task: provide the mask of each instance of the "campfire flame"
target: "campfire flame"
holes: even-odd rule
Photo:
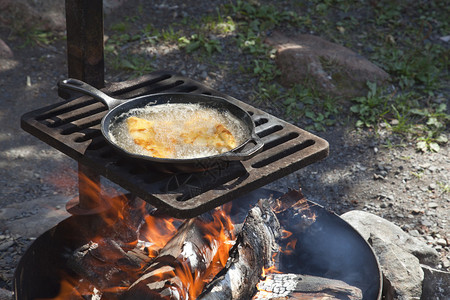
[[[272,255],[272,262],[271,266],[267,268],[263,268],[261,277],[261,281],[256,286],[258,293],[254,296],[253,300],[265,299],[269,299],[278,298],[272,291],[268,291],[263,288],[266,286],[267,276],[271,274],[282,274],[283,272],[278,269],[279,264],[276,263],[277,259],[281,253],[285,255],[292,255],[295,249],[296,244],[298,240],[292,237],[293,233],[283,229],[282,231],[281,238],[283,240],[285,240],[284,246],[280,246],[277,252]]]
[[[272,257],[272,265],[268,268],[263,268],[261,280],[257,285],[258,292],[256,294],[253,298],[253,300],[266,299],[278,299],[282,297],[272,291],[265,290],[264,287],[271,285],[267,282],[271,280],[267,277],[271,274],[282,274],[283,272],[278,269],[276,261],[281,255],[294,255],[295,250],[297,243],[297,239],[293,234],[293,233],[285,229],[281,229],[281,238],[279,242],[279,250]],[[282,214],[289,208],[295,211],[304,213],[301,217],[305,224],[310,224],[314,223],[316,219],[316,215],[311,212],[308,204],[305,198],[299,200],[294,197],[296,200],[294,204],[289,197],[289,192],[283,197],[287,197],[287,200],[283,201],[279,199],[276,200],[273,210],[276,214]]]
[[[138,205],[131,203],[128,197],[113,190],[104,190],[97,184],[87,178],[83,178],[87,184],[85,190],[81,192],[98,204],[109,208],[98,213],[101,222],[94,225],[103,227],[100,234],[92,237],[88,248],[83,253],[91,252],[93,256],[100,256],[95,262],[99,270],[105,269],[110,265],[115,268],[120,266],[120,270],[115,272],[129,274],[129,277],[138,276],[145,268],[147,264],[136,266],[121,265],[118,262],[122,254],[136,247],[148,254],[149,261],[158,255],[161,250],[175,234],[182,223],[182,220],[172,218],[155,216],[149,213],[148,207],[144,201],[139,200]],[[230,218],[231,205],[225,205],[214,210],[211,214],[211,220],[198,222],[205,242],[205,249],[200,249],[205,261],[209,262],[206,269],[201,271],[196,269],[195,263],[186,258],[180,260],[180,265],[174,270],[153,274],[152,278],[156,280],[164,280],[169,277],[177,277],[182,283],[178,289],[172,291],[180,295],[182,299],[196,299],[201,293],[204,287],[225,265],[228,259],[229,252],[235,241],[234,226]],[[60,291],[58,295],[52,299],[58,300],[69,299],[82,299],[87,295],[111,293],[120,293],[129,287],[121,282],[116,286],[94,286],[88,281],[64,272],[61,276]],[[111,237],[120,237],[120,249],[105,247]]]
[[[145,247],[149,254],[149,257],[155,257],[160,249],[164,246],[175,233],[179,225],[175,223],[182,223],[178,220],[173,218],[158,218],[151,215],[145,215],[144,220],[144,224],[145,229],[142,234],[143,238],[146,242]]]
[[[183,260],[180,267],[175,270],[176,276],[180,279],[183,284],[183,289],[179,291],[183,299],[195,299],[200,295],[203,290],[205,285],[212,280],[219,271],[224,268],[229,256],[229,251],[234,244],[235,237],[234,232],[234,226],[229,216],[229,212],[231,209],[231,205],[225,205],[214,210],[212,214],[212,220],[205,223],[199,223],[205,242],[205,247],[200,251],[205,262],[209,262],[206,269],[202,271],[195,270],[195,266],[193,266],[189,260]]]
[[[280,245],[278,249],[278,252],[276,252],[272,255],[271,264],[269,267],[263,267],[261,277],[264,282],[265,277],[270,274],[280,274],[282,273],[279,269],[278,271],[278,266],[279,264],[277,262],[278,256],[282,253],[286,255],[292,255],[295,249],[296,243],[297,243],[297,239],[292,237],[293,236],[292,232],[282,229],[281,234],[281,239],[282,241],[286,241]]]
[[[154,292],[163,290],[165,295],[171,294],[175,299],[195,300],[203,291],[205,287],[226,266],[230,251],[236,241],[235,230],[231,217],[231,203],[227,204],[199,217],[187,221],[155,215],[145,202],[139,199],[132,199],[113,190],[106,191],[93,181],[85,177],[86,188],[81,192],[99,205],[109,208],[96,213],[98,217],[91,228],[99,235],[89,236],[90,242],[75,250],[78,256],[88,255],[95,274],[88,274],[87,278],[79,273],[75,276],[62,271],[59,294],[52,299],[84,299],[89,296],[93,299],[114,299],[125,294],[144,277],[162,288]],[[269,275],[282,273],[278,268],[281,255],[294,255],[297,240],[292,232],[282,229],[279,250],[272,257],[272,263],[267,264],[261,271],[262,280],[257,286],[258,292],[255,297],[259,299],[265,295],[270,299],[270,293],[259,286]],[[158,266],[152,269],[152,263],[161,258],[164,263],[165,250],[169,244],[178,244],[176,238],[182,227],[193,232],[200,241],[195,243],[182,239],[182,246],[167,266]],[[124,256],[138,249],[140,254],[145,253],[146,258],[136,263],[123,263]],[[274,210],[275,214],[282,214],[288,209],[287,202],[277,200]],[[299,211],[306,209],[305,202],[299,201],[292,206]],[[306,217],[312,223],[315,219],[314,214]],[[193,230],[189,225],[195,226]],[[105,272],[108,276],[99,272]]]

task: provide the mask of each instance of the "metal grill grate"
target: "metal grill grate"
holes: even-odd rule
[[[134,80],[112,84],[103,91],[114,97],[124,99],[160,92],[178,92],[195,93],[221,96],[248,111],[255,122],[256,132],[262,139],[264,143],[263,151],[251,159],[243,162],[231,162],[212,170],[190,174],[165,174],[156,171],[144,163],[120,155],[104,139],[100,130],[100,123],[107,110],[104,104],[88,96],[76,97],[65,95],[60,96],[73,99],[52,105],[24,114],[21,123],[23,129],[45,142],[95,171],[153,205],[165,210],[167,214],[182,218],[193,217],[285,176],[312,163],[324,158],[328,155],[328,144],[325,140],[247,104],[211,89],[196,81],[167,72],[156,72]]]

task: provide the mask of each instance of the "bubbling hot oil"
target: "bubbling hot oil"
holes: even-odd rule
[[[152,156],[152,153],[135,143],[129,132],[126,120],[132,116],[148,120],[154,122],[155,139],[164,144],[173,147],[173,155],[166,158],[185,159],[197,158],[217,155],[230,150],[223,147],[215,147],[214,145],[198,143],[185,143],[180,137],[187,134],[193,134],[200,131],[207,135],[209,134],[213,135],[216,129],[216,125],[221,124],[233,135],[237,146],[242,144],[249,136],[249,131],[243,122],[227,111],[221,111],[196,104],[167,103],[160,105],[149,105],[143,108],[137,108],[130,111],[119,116],[121,121],[111,123],[109,130],[111,140],[119,146],[129,152],[142,155]]]

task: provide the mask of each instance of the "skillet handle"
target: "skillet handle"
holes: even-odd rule
[[[244,150],[240,151],[241,150],[236,150],[236,152],[230,151],[223,154],[226,161],[244,161],[249,159],[253,157],[261,151],[264,145],[260,137],[255,134],[257,133],[253,133],[251,138],[248,142],[244,147]],[[248,143],[252,143],[254,144],[251,148],[247,147]]]
[[[121,104],[125,100],[120,100],[109,96],[103,92],[96,88],[82,81],[72,78],[62,80],[57,83],[58,87],[62,89],[70,90],[79,92],[85,95],[91,96],[107,105],[108,108],[111,109]]]

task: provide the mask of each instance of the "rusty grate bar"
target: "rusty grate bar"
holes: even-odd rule
[[[256,125],[256,131],[265,143],[263,151],[248,161],[240,162],[232,162],[223,167],[199,173],[170,175],[157,172],[144,163],[120,155],[104,139],[100,131],[100,122],[107,110],[103,104],[87,96],[78,97],[30,112],[22,116],[22,128],[43,141],[124,188],[153,205],[163,209],[172,216],[183,218],[193,217],[285,176],[328,156],[328,144],[325,140],[256,108],[207,87],[196,81],[168,72],[156,72],[134,80],[112,84],[103,91],[117,98],[126,99],[159,92],[176,92],[199,93],[224,97],[231,102],[242,107],[250,113]]]

